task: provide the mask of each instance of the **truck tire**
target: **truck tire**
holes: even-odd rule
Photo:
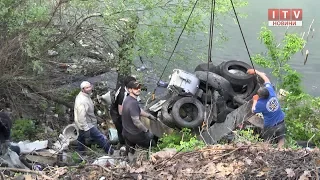
[[[244,99],[247,101],[251,100],[253,96],[257,94],[258,89],[260,88],[260,85],[256,80],[254,84],[254,87],[253,91]]]
[[[183,97],[175,102],[173,106],[171,114],[172,114],[173,120],[179,128],[195,128],[199,126],[203,123],[204,117],[204,113],[205,109],[202,103],[197,99],[193,97]],[[195,106],[197,108],[196,117],[195,117],[190,121],[188,121],[180,116],[180,108],[186,104],[191,104]]]
[[[228,80],[217,74],[210,72],[200,71],[196,71],[195,74],[200,80],[201,81],[206,82],[207,80],[207,72],[208,74],[208,81],[209,85],[219,92],[224,98],[226,100],[231,99],[229,98],[235,96],[235,92],[233,90],[231,85]]]
[[[161,121],[166,125],[169,127],[174,128],[175,126],[175,121],[174,123],[173,118],[171,114],[173,105],[176,101],[182,98],[182,96],[174,96],[170,97],[162,106],[161,111],[162,118]]]
[[[221,68],[221,76],[222,76],[226,79],[232,84],[237,85],[243,85],[247,84],[251,81],[253,80],[253,75],[246,74],[247,70],[252,68],[250,65],[242,61],[232,60],[230,61],[228,61],[223,64]],[[243,75],[239,75],[229,72],[230,69],[238,70],[243,72]]]
[[[208,71],[208,63],[202,63],[198,65],[197,65],[194,71]],[[209,63],[209,72],[218,73],[219,73],[219,70],[217,66],[213,65],[213,63]]]

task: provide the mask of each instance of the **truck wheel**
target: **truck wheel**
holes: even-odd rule
[[[162,117],[161,121],[166,125],[169,127],[174,128],[175,126],[175,122],[174,124],[173,118],[171,114],[172,108],[174,103],[178,100],[182,98],[182,96],[173,96],[169,98],[162,106],[161,113]]]
[[[183,97],[175,102],[173,106],[172,111],[171,113],[173,117],[173,121],[181,128],[195,128],[201,125],[204,119],[204,113],[205,109],[202,103],[197,99],[193,97]],[[181,109],[183,105],[189,105],[197,108],[195,109],[197,110],[192,110],[192,112],[188,111],[192,116],[190,121],[185,118],[182,118],[180,114],[180,109]]]

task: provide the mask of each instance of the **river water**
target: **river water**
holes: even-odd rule
[[[306,65],[303,65],[304,57],[299,52],[289,62],[292,67],[303,75],[303,84],[306,91],[311,94],[316,96],[320,96],[320,81],[317,80],[320,76],[320,51],[317,50],[320,45],[319,36],[320,38],[320,22],[318,18],[320,17],[320,11],[316,9],[320,6],[320,1],[316,0],[301,1],[293,0],[272,1],[254,0],[249,0],[249,4],[247,7],[239,9],[240,12],[244,12],[248,14],[249,17],[240,19],[240,23],[251,54],[262,52],[264,51],[264,47],[257,38],[257,36],[260,30],[262,23],[267,21],[267,8],[299,8],[303,9],[303,27],[289,27],[288,32],[294,32],[299,33],[307,32],[312,21],[314,18],[313,28],[315,29],[313,38],[309,37],[305,50],[309,49],[309,56]],[[241,59],[246,62],[250,63],[239,29],[234,23],[225,23],[230,27],[229,33],[230,40],[224,44],[225,49],[216,51],[215,54],[220,57],[224,57],[236,59]],[[286,27],[269,27],[280,41],[283,36],[286,28]]]
[[[245,7],[236,9],[237,12],[245,13],[249,16],[245,18],[240,18],[240,22],[249,50],[251,55],[267,51],[257,38],[261,27],[263,23],[267,23],[268,13],[268,8],[285,8],[289,9],[294,8],[299,8],[303,9],[303,27],[289,27],[288,32],[293,32],[301,34],[304,32],[307,33],[312,20],[314,19],[313,27],[315,30],[313,34],[313,39],[310,34],[305,50],[309,49],[309,56],[306,65],[303,65],[304,57],[301,53],[297,53],[288,63],[296,70],[303,75],[303,84],[305,91],[315,96],[320,96],[320,81],[316,80],[320,77],[320,59],[318,58],[320,55],[316,49],[320,47],[319,35],[320,23],[318,17],[320,17],[320,13],[317,9],[320,5],[320,1],[318,0],[299,1],[295,0],[269,1],[259,0],[248,0],[249,5]],[[212,63],[218,64],[227,60],[240,60],[251,64],[237,24],[236,25],[231,17],[220,21],[228,32],[224,33],[229,40],[219,45],[214,43],[213,56]],[[164,80],[168,80],[167,75],[171,73],[174,68],[183,69],[192,72],[197,64],[207,61],[206,59],[208,48],[208,34],[201,33],[197,33],[196,37],[196,41],[190,39],[186,36],[183,36],[179,43],[176,53],[177,52],[191,53],[189,57],[186,61],[182,62],[175,61],[171,62],[166,70]],[[279,41],[282,40],[287,27],[270,27]],[[271,76],[270,71],[261,68],[256,65],[254,66],[258,69],[264,71]],[[186,49],[187,46],[194,47],[193,51],[188,52]],[[214,36],[218,36],[218,32],[214,31]],[[199,54],[203,55],[202,58],[198,58]],[[164,68],[165,60],[161,63]]]

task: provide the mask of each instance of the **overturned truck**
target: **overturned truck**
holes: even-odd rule
[[[251,111],[252,102],[251,100],[263,82],[259,77],[247,74],[247,70],[253,68],[245,62],[233,60],[224,62],[218,65],[204,63],[198,65],[195,69],[194,73],[190,73],[179,69],[174,69],[170,77],[170,81],[167,87],[167,93],[151,102],[147,106],[147,110],[154,115],[158,117],[159,122],[150,122],[150,127],[153,133],[161,137],[167,128],[177,129],[188,128],[192,129],[196,132],[201,133],[201,135],[208,144],[214,144],[224,136],[228,134],[239,126],[247,122],[257,127],[261,128],[263,122],[262,118],[254,115]]]

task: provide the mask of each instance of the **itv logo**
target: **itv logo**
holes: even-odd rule
[[[303,13],[302,9],[268,9],[268,25],[271,26],[302,26],[302,19],[303,15],[301,14]]]

